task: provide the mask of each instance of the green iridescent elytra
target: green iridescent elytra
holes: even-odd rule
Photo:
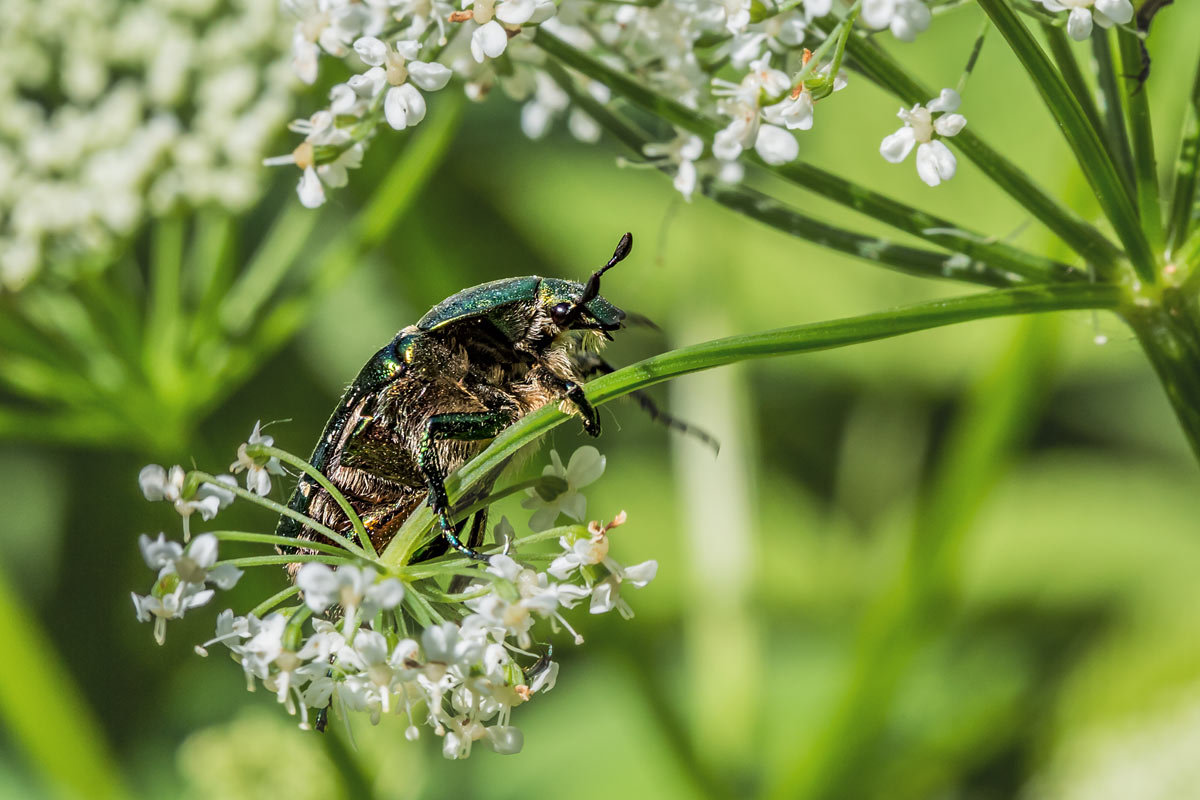
[[[599,421],[581,386],[589,376],[612,370],[596,353],[613,331],[622,327],[624,312],[599,295],[600,276],[630,253],[633,237],[626,233],[609,262],[585,283],[531,276],[499,280],[462,291],[434,306],[417,324],[403,329],[368,361],[335,408],[310,460],[347,498],[366,526],[377,549],[384,548],[398,527],[424,501],[433,507],[443,537],[418,556],[427,559],[452,547],[476,560],[486,524],[486,510],[476,514],[465,542],[459,535],[463,526],[453,522],[444,484],[445,476],[460,467],[502,429],[535,409],[556,401],[577,412],[588,434],[599,436]],[[301,476],[288,506],[342,533],[351,530],[350,520],[322,487],[307,476]],[[276,531],[288,537],[321,538],[308,527],[287,516],[281,518]]]

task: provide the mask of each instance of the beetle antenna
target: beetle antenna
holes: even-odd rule
[[[580,298],[576,303],[576,307],[583,306],[599,295],[600,279],[603,274],[628,256],[632,248],[633,241],[631,232],[626,232],[621,238],[610,260],[602,267],[591,275]]]

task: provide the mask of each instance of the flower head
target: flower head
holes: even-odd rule
[[[938,97],[932,100],[925,106],[917,104],[910,110],[901,109],[898,115],[906,125],[882,140],[880,154],[890,163],[901,163],[916,145],[917,149],[916,161],[918,174],[923,181],[931,187],[953,177],[956,171],[956,159],[944,143],[933,137],[952,137],[961,131],[968,121],[960,114],[954,112],[960,104],[959,94],[951,89],[943,89]],[[934,113],[940,113],[937,118],[932,117]]]
[[[600,478],[605,468],[606,460],[596,448],[589,445],[578,448],[564,467],[556,450],[551,451],[552,464],[545,467],[542,474],[546,477],[555,477],[564,480],[567,486],[562,491],[553,492],[541,486],[527,490],[527,496],[521,505],[527,509],[536,509],[529,522],[530,528],[535,531],[547,530],[553,526],[561,513],[577,521],[583,520],[586,513],[586,498],[578,491]]]
[[[1133,6],[1130,0],[1039,0],[1048,11],[1053,12],[1068,11],[1067,28],[1068,35],[1078,42],[1090,37],[1093,29],[1093,22],[1106,29],[1115,24],[1122,25],[1130,22],[1133,16]]]
[[[152,464],[141,469],[138,477],[139,485],[147,500],[171,502],[184,521],[184,538],[186,542],[190,538],[189,517],[198,511],[205,521],[212,519],[218,511],[233,502],[234,494],[225,487],[236,486],[236,479],[230,475],[216,476],[217,484],[203,482],[194,487],[186,483],[187,473],[178,465],[172,467],[169,472],[163,466]]]
[[[260,422],[257,421],[247,442],[240,445],[237,454],[237,460],[230,465],[230,472],[237,474],[242,471],[246,471],[246,489],[262,496],[269,494],[271,489],[270,475],[285,474],[277,457],[256,457],[248,455],[247,450],[248,446],[259,445],[268,447],[274,444],[273,436],[260,434]]]

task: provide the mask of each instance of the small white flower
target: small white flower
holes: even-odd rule
[[[277,457],[272,456],[266,459],[252,457],[247,454],[247,446],[257,444],[269,447],[273,445],[273,437],[260,434],[261,422],[256,422],[248,441],[238,446],[237,460],[230,465],[229,470],[235,475],[244,470],[246,471],[246,485],[248,490],[265,497],[271,491],[270,475],[282,475],[284,472]],[[343,185],[345,180],[343,170]]]
[[[701,137],[678,130],[676,138],[667,143],[651,143],[644,146],[643,152],[647,157],[660,163],[668,163],[677,167],[673,185],[689,203],[697,185],[697,170],[694,162],[702,156],[704,146]]]
[[[589,445],[578,448],[572,455],[565,468],[556,450],[551,451],[552,464],[545,467],[542,474],[563,479],[567,484],[566,490],[550,497],[543,496],[537,488],[528,489],[526,498],[522,503],[522,507],[535,510],[529,521],[530,530],[541,531],[553,527],[560,513],[581,522],[586,514],[586,499],[578,490],[601,478],[607,459],[594,447]]]
[[[411,40],[399,40],[391,47],[376,37],[363,37],[354,42],[354,48],[363,62],[371,66],[367,73],[372,75],[371,82],[382,84],[379,77],[383,78],[389,86],[384,101],[384,117],[392,128],[400,130],[416,125],[424,118],[426,111],[425,100],[416,87],[429,91],[437,91],[445,87],[451,76],[451,70],[443,64],[416,60],[421,44]]]
[[[154,637],[159,646],[165,642],[166,622],[171,619],[181,618],[187,610],[205,605],[215,595],[212,589],[195,591],[193,585],[180,581],[174,589],[169,591],[155,591],[147,596],[140,596],[135,593],[131,594],[138,620],[144,622],[154,620]]]
[[[348,636],[352,619],[360,608],[365,618],[370,618],[379,611],[394,608],[403,600],[404,590],[402,582],[394,578],[387,578],[377,582],[378,573],[370,567],[359,568],[353,565],[343,565],[335,570],[322,563],[307,563],[301,567],[296,576],[296,583],[303,592],[305,602],[314,613],[321,613],[334,604],[343,606],[346,628],[343,632]]]
[[[933,138],[935,134],[944,137],[952,137],[961,131],[967,121],[961,114],[953,113],[958,107],[960,99],[957,93],[950,89],[943,89],[938,98],[933,99],[925,106],[917,104],[910,110],[901,109],[898,115],[905,122],[905,126],[883,139],[880,148],[881,155],[890,163],[901,163],[913,148],[917,147],[916,163],[919,177],[930,186],[934,186],[953,177],[956,171],[956,160],[952,152],[939,140]],[[932,116],[932,112],[941,112],[936,120]]]
[[[189,498],[184,497],[186,473],[180,465],[173,466],[169,472],[163,466],[152,464],[146,466],[139,472],[138,482],[147,500],[171,502],[184,521],[184,538],[186,542],[190,538],[189,517],[198,510],[204,520],[211,520],[218,511],[233,502],[234,494],[224,487],[236,486],[236,479],[230,475],[217,476],[218,485],[203,482]]]
[[[1091,35],[1093,28],[1093,22],[1106,29],[1115,24],[1122,25],[1128,23],[1133,18],[1134,9],[1130,0],[1039,0],[1048,11],[1055,13],[1068,10],[1067,31],[1069,36],[1076,41],[1082,41]]]
[[[861,19],[866,26],[875,29],[889,28],[895,37],[903,41],[912,42],[918,34],[928,29],[932,19],[931,11],[919,0],[863,0]]]

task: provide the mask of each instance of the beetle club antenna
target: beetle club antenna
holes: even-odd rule
[[[610,260],[602,267],[591,275],[580,298],[575,304],[576,308],[583,306],[599,295],[600,277],[608,270],[627,257],[631,251],[633,242],[631,232],[626,232],[621,238]]]

